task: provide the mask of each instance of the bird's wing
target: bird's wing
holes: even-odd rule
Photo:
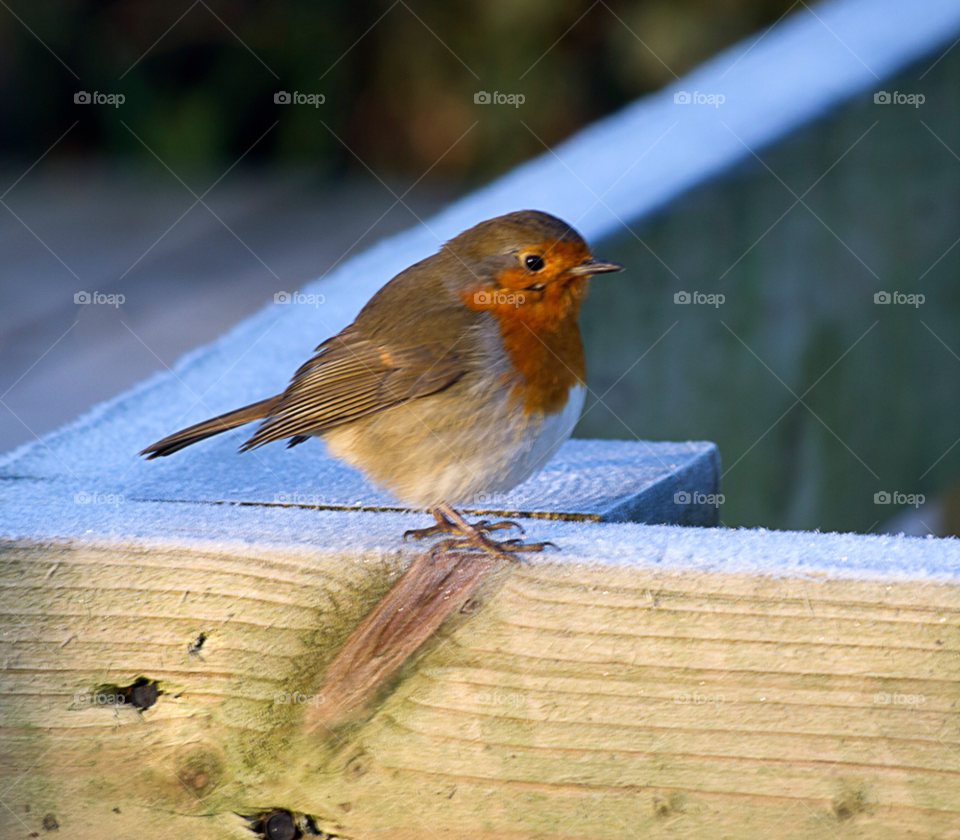
[[[291,382],[256,432],[242,447],[244,451],[281,439],[314,433],[443,389],[457,381],[466,371],[463,358],[440,343],[407,347],[394,346],[359,338],[349,328],[320,345],[316,354],[298,370]]]

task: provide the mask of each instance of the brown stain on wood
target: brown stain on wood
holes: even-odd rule
[[[434,633],[448,616],[465,605],[473,593],[499,562],[489,555],[472,552],[439,552],[435,555],[428,551],[418,555],[409,568],[357,627],[327,669],[320,692],[322,701],[309,707],[304,720],[305,731],[312,732],[327,730],[363,713],[369,701],[415,651]]]

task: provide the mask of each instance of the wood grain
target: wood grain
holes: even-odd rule
[[[404,570],[403,557],[256,550],[228,555],[147,547],[8,544],[0,550],[1,663],[0,797],[7,808],[0,837],[47,836],[52,815],[62,836],[250,837],[253,820],[278,807],[311,818],[318,829],[341,837],[586,838],[960,838],[960,599],[956,584],[768,577],[563,562],[511,565],[475,590],[468,612],[456,610],[372,701],[367,716],[313,735],[303,723],[317,709],[326,672],[347,639]],[[76,695],[128,685],[141,676],[158,681],[162,696],[150,709],[91,705]]]

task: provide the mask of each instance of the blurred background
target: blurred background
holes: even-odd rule
[[[0,452],[44,434],[220,334],[283,289],[298,288],[388,234],[418,223],[448,202],[557,143],[588,123],[671,81],[728,45],[809,8],[784,0],[603,0],[592,3],[504,0],[451,4],[425,0],[344,5],[325,2],[60,2],[7,0],[0,16]],[[884,87],[925,93],[924,109],[891,109],[880,126],[867,96],[767,149],[764,166],[753,159],[602,243],[602,253],[629,266],[629,276],[596,282],[582,318],[593,399],[577,430],[577,436],[717,441],[724,462],[724,525],[867,531],[895,527],[919,533],[957,533],[960,468],[957,379],[960,368],[960,289],[954,281],[958,264],[960,153],[959,49],[935,65],[910,69]],[[897,521],[898,505],[876,505],[877,492],[924,493],[926,506]],[[923,307],[875,307],[872,296],[880,289],[926,295]],[[473,97],[479,90],[524,95],[523,109],[479,107]],[[677,306],[676,293],[724,294],[722,306]],[[73,301],[79,291],[117,296],[113,306],[84,306]],[[799,208],[779,178],[800,195],[829,171]],[[870,131],[843,165],[831,168],[858,137]],[[305,98],[294,108],[283,93]]]
[[[432,0],[395,0],[350,4],[314,0],[267,2],[124,0],[109,2],[34,0],[8,5],[0,19],[0,152],[31,164],[76,118],[81,121],[56,148],[56,158],[104,158],[113,163],[153,163],[125,122],[173,169],[211,167],[219,173],[246,152],[246,164],[306,167],[324,176],[366,171],[361,161],[378,173],[418,178],[425,172],[458,185],[488,179],[543,149],[506,109],[488,109],[478,126],[472,95],[479,90],[525,94],[523,118],[551,145],[580,127],[680,75],[721,48],[778,19],[797,3],[778,0],[606,0],[590,3],[541,0],[487,0],[453,4]],[[77,89],[126,95],[121,109],[93,109],[73,105]],[[278,90],[324,95],[322,107],[292,109],[274,105]],[[275,120],[276,127],[257,142]]]

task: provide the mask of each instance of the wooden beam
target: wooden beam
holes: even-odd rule
[[[325,670],[347,637],[399,576],[405,558],[299,550],[189,551],[156,545],[10,544],[0,551],[3,674],[0,749],[6,837],[43,836],[55,822],[64,836],[246,837],[255,819],[279,808],[343,838],[487,838],[784,837],[788,838],[960,836],[960,589],[955,582],[769,575],[577,562],[537,562],[498,568],[379,692],[363,717],[317,734],[305,733],[303,721],[318,704]],[[161,693],[151,708],[96,704],[83,695],[120,691],[140,679],[155,680]]]

